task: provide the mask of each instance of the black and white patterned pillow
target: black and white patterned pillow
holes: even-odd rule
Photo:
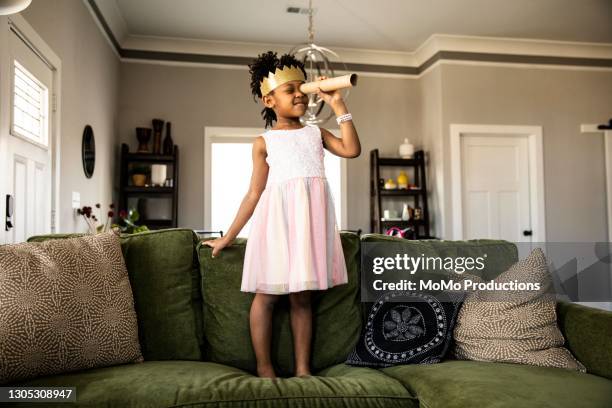
[[[461,292],[426,292],[394,291],[383,294],[373,303],[367,304],[369,311],[359,340],[347,359],[345,364],[378,368],[404,364],[429,364],[441,362],[449,349],[456,318],[465,294]]]

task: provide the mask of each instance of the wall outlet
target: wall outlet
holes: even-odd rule
[[[80,193],[78,192],[74,192],[73,190],[72,195],[72,208],[74,209],[78,209],[81,207],[80,202]]]

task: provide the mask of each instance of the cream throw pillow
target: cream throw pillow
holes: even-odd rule
[[[112,232],[75,238],[50,240],[40,243],[23,243],[0,246],[0,384],[83,369],[143,361],[138,340],[138,327],[131,288],[118,237]]]
[[[468,360],[515,363],[564,368],[586,372],[585,368],[564,346],[564,338],[557,325],[556,306],[552,283],[545,256],[540,248],[535,248],[528,257],[516,263],[493,281],[499,283],[511,281],[540,283],[541,287],[540,291],[512,291],[500,292],[474,291],[467,296],[459,313],[454,332],[455,343],[454,352],[456,358]]]

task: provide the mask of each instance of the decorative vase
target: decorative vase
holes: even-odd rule
[[[173,151],[173,140],[171,136],[171,122],[167,122],[166,125],[166,135],[163,142],[163,154],[166,155],[172,155]]]
[[[397,186],[393,179],[390,178],[385,182],[384,187],[386,189],[393,189],[397,188]]]
[[[132,177],[132,181],[134,186],[142,187],[145,186],[147,176],[144,174],[133,174]]]
[[[410,218],[410,213],[409,209],[408,204],[404,203],[403,205],[402,216],[402,220],[408,221]]]
[[[410,143],[409,142],[408,138],[404,138],[404,142],[399,146],[399,154],[401,158],[408,159],[412,158],[414,154],[414,146]]]
[[[152,119],[153,131],[153,154],[162,154],[162,133],[164,124],[164,120],[158,119]]]
[[[148,143],[149,143],[151,136],[152,128],[136,127],[136,133],[137,139],[139,143],[138,149],[137,151],[141,153],[148,153],[149,151]]]
[[[397,179],[398,188],[401,189],[407,189],[408,187],[408,177],[405,171],[400,171],[400,173]]]
[[[153,164],[151,167],[151,183],[155,186],[163,186],[164,183],[166,179],[167,169],[167,165]]]

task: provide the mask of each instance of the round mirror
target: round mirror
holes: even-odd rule
[[[91,126],[87,125],[84,130],[82,140],[82,160],[84,172],[87,178],[91,178],[93,174],[95,165],[95,142],[93,130]]]

